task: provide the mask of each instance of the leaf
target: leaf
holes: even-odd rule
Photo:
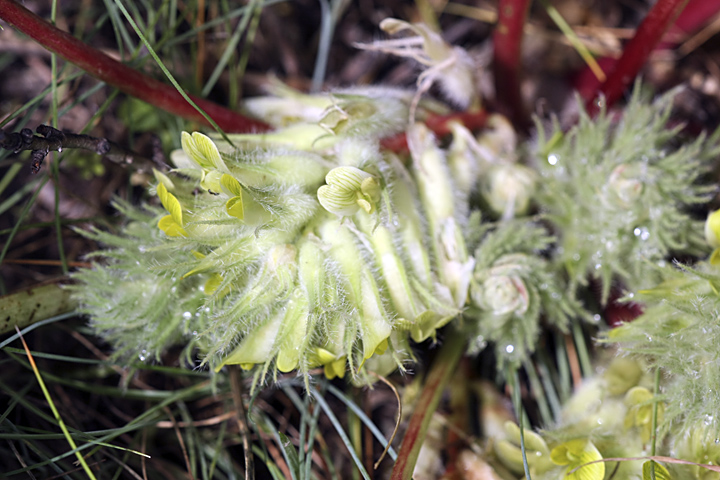
[[[158,196],[163,206],[170,214],[175,224],[182,228],[183,223],[182,214],[182,208],[176,197],[172,194],[168,192],[166,187],[163,183],[159,183],[157,189]],[[165,230],[161,227],[164,232]]]
[[[2,319],[0,323],[0,335],[12,331],[16,325],[21,328],[46,319],[72,311],[77,307],[77,301],[71,297],[71,291],[56,284],[49,284],[30,288],[8,295],[0,296],[0,312],[2,312]]]

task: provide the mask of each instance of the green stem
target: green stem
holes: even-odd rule
[[[428,374],[422,391],[414,410],[400,448],[397,461],[391,475],[391,480],[410,480],[431,420],[436,410],[443,393],[464,351],[465,336],[459,331],[454,329],[448,329],[445,340],[431,370]]]

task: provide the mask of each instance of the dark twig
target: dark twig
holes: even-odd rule
[[[166,111],[186,119],[206,124],[206,119],[192,106],[173,87],[141,73],[111,58],[100,51],[83,43],[68,33],[58,29],[13,0],[0,0],[0,18],[14,27],[19,31],[29,36],[49,50],[55,53],[84,70],[91,75],[120,90]],[[205,99],[190,96],[194,102],[212,118],[224,132],[232,133],[266,131],[271,127],[261,121],[249,118]]]
[[[31,171],[34,175],[40,171],[43,161],[50,151],[56,151],[60,152],[65,149],[84,149],[110,158],[115,161],[129,164],[137,160],[153,162],[143,156],[114,143],[105,138],[101,138],[80,134],[65,133],[46,125],[39,125],[36,130],[40,136],[34,134],[31,129],[26,128],[18,132],[5,132],[0,129],[0,147],[18,153],[25,150],[31,150]]]

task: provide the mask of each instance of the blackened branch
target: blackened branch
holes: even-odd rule
[[[56,151],[60,152],[64,149],[70,149],[74,148],[88,150],[116,161],[129,164],[137,160],[144,162],[151,162],[153,161],[112,142],[105,138],[99,138],[81,134],[66,133],[46,125],[41,125],[36,128],[37,136],[28,128],[23,129],[18,133],[0,131],[0,148],[11,150],[15,153],[26,150],[31,150],[31,171],[34,175],[39,172],[43,161],[50,151]]]

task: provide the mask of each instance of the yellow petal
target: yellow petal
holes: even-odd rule
[[[181,227],[183,226],[182,212],[182,208],[179,202],[175,196],[167,191],[167,189],[163,183],[159,183],[157,189],[158,196],[163,206],[170,214],[175,223]]]
[[[187,234],[183,227],[177,224],[171,215],[166,215],[159,220],[158,224],[158,228],[162,231],[167,235],[171,237],[187,237]]]
[[[238,195],[229,199],[226,203],[226,210],[229,215],[242,220],[244,219],[244,206],[242,196]]]
[[[654,476],[655,480],[673,480],[668,470],[662,465],[656,462],[652,461],[648,461],[643,464],[643,480],[652,480],[651,469],[654,464]]]
[[[346,357],[344,356],[339,359],[330,363],[326,364],[324,368],[324,373],[328,379],[332,379],[336,377],[343,378],[346,370],[345,366],[346,364]]]
[[[227,174],[223,174],[220,181],[222,186],[226,190],[233,196],[240,196],[242,192],[242,186],[239,181],[232,176]]]
[[[594,463],[589,465],[587,463],[599,460],[603,458],[593,443],[585,439],[576,439],[565,442],[551,450],[550,457],[551,461],[557,465],[567,465],[565,480],[603,480],[605,472],[605,466],[603,462]],[[576,469],[573,473],[569,473]]]
[[[220,168],[224,169],[225,165],[216,146],[210,138],[196,131],[191,135],[186,132],[182,132],[181,137],[181,143],[183,149],[191,159],[204,169],[215,169]]]
[[[214,294],[217,289],[222,282],[224,277],[218,273],[213,273],[210,277],[206,282],[204,286],[204,292],[206,295],[210,295]]]

